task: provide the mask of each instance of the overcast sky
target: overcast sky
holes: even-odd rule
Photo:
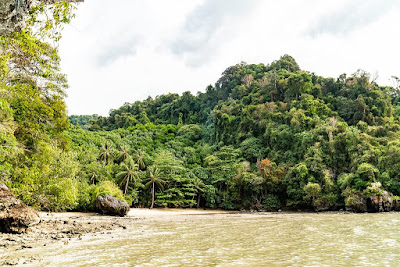
[[[351,74],[361,68],[378,77],[378,83],[391,85],[390,76],[400,76],[400,55],[399,51],[400,37],[400,0],[336,0],[332,1],[310,0],[288,0],[284,1],[254,0],[87,0],[78,7],[74,21],[65,28],[60,46],[63,72],[68,75],[69,85],[67,103],[70,115],[93,114],[108,115],[109,109],[116,109],[126,102],[132,102],[171,92],[175,93],[204,91],[208,84],[214,84],[226,68],[240,62],[269,64],[284,54],[293,56],[302,69],[324,76],[337,77],[343,73]]]

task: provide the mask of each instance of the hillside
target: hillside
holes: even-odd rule
[[[204,93],[200,92],[195,96],[190,93],[163,95],[129,104],[110,111],[109,117],[98,117],[83,125],[89,132],[73,126],[66,134],[72,140],[71,149],[78,152],[77,158],[82,166],[81,175],[88,181],[94,179],[93,184],[107,179],[119,184],[135,205],[148,207],[151,203],[151,190],[154,180],[155,206],[198,206],[229,209],[254,209],[275,210],[283,207],[294,208],[337,209],[346,206],[350,207],[359,200],[386,190],[400,196],[400,179],[398,175],[399,144],[398,101],[398,88],[383,87],[370,80],[369,73],[358,71],[350,77],[344,74],[337,78],[325,78],[301,69],[292,57],[286,55],[268,65],[239,63],[226,69],[214,86],[209,85]],[[132,170],[130,181],[121,172]]]

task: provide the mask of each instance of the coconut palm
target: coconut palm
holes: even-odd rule
[[[103,144],[101,149],[100,160],[105,163],[108,164],[112,162],[113,161],[113,157],[112,148],[110,144],[106,143],[104,144]]]
[[[126,146],[121,146],[120,148],[118,160],[119,162],[123,162],[128,160],[132,157],[129,154],[129,148]]]
[[[92,172],[90,180],[90,184],[94,185],[96,182],[97,178],[97,174],[94,172]]]
[[[134,157],[135,160],[138,164],[140,169],[143,170],[144,170],[146,166],[145,165],[144,159],[145,157],[145,152],[139,149],[135,152]]]
[[[151,186],[152,198],[152,203],[150,208],[152,209],[154,205],[155,195],[155,187],[157,186],[161,189],[163,189],[163,184],[166,182],[160,178],[161,174],[161,172],[156,168],[149,168],[148,177],[145,181],[146,182],[145,187],[148,188]]]
[[[121,164],[122,170],[122,171],[117,174],[116,177],[121,180],[120,185],[123,186],[124,186],[124,195],[126,195],[128,191],[128,186],[130,182],[130,181],[138,179],[139,176],[138,171],[138,164],[137,164],[132,160],[131,160],[126,163],[125,162]]]
[[[197,177],[195,177],[192,182],[193,182],[194,189],[197,194],[197,208],[201,207],[200,206],[200,201],[202,192],[204,192],[204,189],[205,185],[201,179]],[[194,199],[194,196],[193,197]]]

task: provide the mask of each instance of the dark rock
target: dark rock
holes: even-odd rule
[[[393,199],[393,210],[396,211],[400,211],[400,200],[398,199]]]
[[[346,203],[346,207],[345,207],[347,211],[358,212],[367,212],[367,202],[363,195],[359,194],[356,194],[351,197],[351,200],[347,200]]]
[[[392,210],[393,208],[393,194],[387,191],[380,191],[378,195],[374,195],[370,196],[367,200],[367,207],[369,212],[387,212]]]
[[[104,196],[98,196],[95,201],[95,205],[97,209],[101,211],[104,214],[124,216],[129,212],[130,208],[126,201],[122,201],[108,194],[103,197]]]
[[[331,209],[331,205],[330,204],[325,202],[325,201],[319,199],[314,201],[313,202],[313,206],[315,211],[319,212],[323,211],[327,211],[327,210]]]
[[[4,184],[0,184],[0,232],[7,233],[24,233],[30,226],[40,223],[40,218],[38,212],[32,208],[27,206],[20,200],[13,195],[10,191]]]

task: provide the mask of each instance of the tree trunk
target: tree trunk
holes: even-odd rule
[[[155,187],[154,189],[155,185],[153,181],[152,186],[152,203],[150,209],[152,209],[154,205],[155,193],[154,191]]]
[[[127,178],[127,179],[124,191],[124,195],[128,194],[127,193],[129,181],[129,178]]]
[[[198,194],[197,204],[197,208],[200,208],[200,194]]]

